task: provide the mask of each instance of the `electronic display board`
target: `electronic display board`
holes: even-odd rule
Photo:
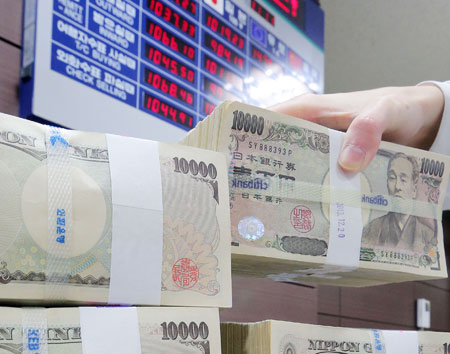
[[[324,92],[323,12],[313,0],[54,0],[42,1],[24,0],[23,45],[20,115],[32,119],[40,119],[69,128],[99,131],[166,141],[177,141],[215,108],[222,100],[238,100],[265,107],[290,98],[303,92]]]

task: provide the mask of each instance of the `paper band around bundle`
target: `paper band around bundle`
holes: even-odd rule
[[[24,308],[22,311],[22,354],[48,354],[47,325],[47,316],[46,309],[42,308]]]
[[[137,310],[135,307],[105,307],[101,308],[93,307],[80,307],[80,328],[82,335],[82,350],[83,354],[97,354],[101,353],[116,354],[141,354],[141,347],[139,329],[139,324]]]
[[[354,269],[359,268],[361,242],[363,226],[361,205],[349,205],[342,201],[339,194],[332,192],[330,196],[330,215],[329,238],[327,255],[325,265],[333,267],[337,266],[342,267],[342,271],[348,271]],[[329,130],[330,144],[330,187],[343,186],[344,189],[358,192],[361,190],[360,181],[360,173],[346,173],[339,168],[337,163],[343,139],[343,133],[333,130]]]
[[[112,225],[111,277],[108,302],[114,304],[136,304],[159,305],[161,301],[161,281],[163,238],[163,209],[161,176],[159,154],[159,143],[141,139],[123,137],[106,134],[111,176],[112,200],[113,211]]]
[[[159,144],[153,141],[110,135],[106,135],[108,149],[111,180],[112,204],[112,236],[110,282],[108,302],[114,304],[136,304],[161,305],[161,284],[163,233],[163,209],[161,176],[159,154]],[[47,127],[46,134],[48,181],[48,248],[45,272],[46,276],[45,291],[45,299],[64,300],[64,285],[68,282],[70,249],[72,229],[72,184],[69,131],[54,127]]]
[[[136,307],[124,307],[120,308],[108,307],[99,308],[95,307],[80,307],[80,331],[82,334],[82,352],[85,354],[96,354],[100,353],[119,354],[125,353],[130,354],[141,354],[141,344],[139,330],[139,323],[137,311]],[[48,337],[47,310],[44,308],[24,308],[22,311],[22,354],[48,354]],[[125,342],[123,338],[127,339]]]
[[[63,285],[67,283],[70,270],[70,265],[67,261],[70,255],[70,247],[72,231],[72,180],[69,147],[68,131],[60,128],[48,126],[46,128],[46,138],[48,189],[48,247],[45,266],[46,281],[45,286],[45,298],[55,300],[60,300],[64,299],[64,290]]]
[[[402,353],[415,354],[419,354],[419,346],[418,333],[414,331],[379,330],[373,329],[370,333],[373,354],[395,354]]]
[[[441,207],[437,204],[434,204],[423,201],[410,199],[409,200],[378,193],[374,194],[362,194],[360,190],[344,189],[339,186],[323,185],[303,181],[295,184],[295,189],[288,189],[287,186],[280,185],[274,186],[269,183],[267,189],[258,190],[258,193],[263,197],[267,196],[278,197],[288,201],[290,200],[295,201],[301,200],[329,204],[332,195],[346,205],[356,207],[360,206],[361,209],[365,209],[376,210],[384,212],[397,212],[425,218],[431,218],[440,221],[442,217]],[[235,193],[247,193],[249,189],[232,186]]]

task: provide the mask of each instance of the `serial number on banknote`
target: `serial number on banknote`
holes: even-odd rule
[[[263,143],[250,141],[249,140],[248,145],[249,149],[252,149],[256,151],[262,151],[281,155],[285,155],[289,156],[292,154],[292,150]]]

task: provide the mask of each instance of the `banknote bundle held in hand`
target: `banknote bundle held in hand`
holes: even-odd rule
[[[447,275],[441,220],[442,208],[449,177],[449,157],[382,141],[375,158],[361,174],[345,174],[336,163],[344,134],[313,123],[237,102],[224,102],[184,138],[183,144],[221,152],[227,156],[230,197],[233,272],[255,277],[267,277],[281,281],[322,283],[345,286],[363,286],[412,280],[440,278]]]

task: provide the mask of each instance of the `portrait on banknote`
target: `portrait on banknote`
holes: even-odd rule
[[[375,246],[385,246],[389,248],[396,248],[421,253],[425,252],[437,243],[437,239],[436,228],[433,222],[412,214],[393,211],[391,210],[384,214],[373,219],[364,227],[363,234],[363,243]],[[386,183],[388,195],[393,198],[400,198],[413,201],[418,199],[420,170],[417,158],[398,152],[389,156],[386,171]],[[362,203],[366,202],[384,204],[388,204],[387,200],[382,197],[375,201],[367,201],[363,194]]]

